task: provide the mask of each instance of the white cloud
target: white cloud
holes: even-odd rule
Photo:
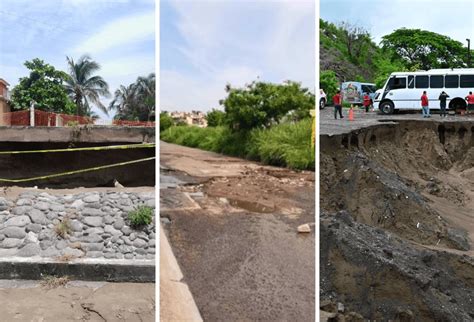
[[[178,15],[175,25],[184,43],[174,46],[180,48],[176,51],[173,46],[161,47],[161,56],[169,52],[177,51],[184,59],[178,63],[181,67],[179,72],[161,64],[161,107],[165,109],[189,110],[198,108],[204,110],[209,110],[216,107],[219,99],[225,98],[224,87],[228,81],[235,86],[241,86],[256,79],[277,82],[289,79],[302,82],[305,87],[314,88],[315,45],[315,29],[314,2],[310,0],[298,1],[234,1],[173,1],[172,4]],[[182,84],[186,84],[185,96]],[[171,27],[162,28],[162,33]]]
[[[100,53],[117,47],[124,46],[133,45],[141,41],[153,39],[155,31],[155,16],[154,12],[147,12],[147,13],[129,16],[115,20],[105,25],[100,31],[96,32],[72,50],[77,53],[82,53],[86,52],[92,54]]]

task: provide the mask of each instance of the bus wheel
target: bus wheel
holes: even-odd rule
[[[386,115],[393,114],[394,110],[394,104],[392,102],[388,101],[381,103],[380,107],[380,111],[384,114]]]
[[[324,98],[321,98],[320,101],[319,107],[320,109],[324,109],[325,107],[325,103],[326,103]]]

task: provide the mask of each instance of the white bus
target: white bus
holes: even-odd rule
[[[474,92],[474,68],[464,69],[433,69],[428,71],[406,72],[398,72],[392,73],[381,90],[378,90],[374,100],[374,107],[379,109],[384,114],[391,114],[396,110],[412,110],[421,109],[421,98],[423,91],[426,91],[428,96],[430,109],[441,109],[438,98],[440,93],[444,91],[450,96],[447,101],[447,109],[459,110],[460,109],[466,109],[467,105],[465,98],[471,90]]]

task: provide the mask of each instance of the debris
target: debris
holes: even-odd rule
[[[299,226],[298,227],[297,229],[299,233],[310,233],[311,231],[310,225],[308,224],[304,224]]]
[[[418,229],[420,227],[420,223],[418,222],[416,226]]]
[[[117,188],[123,188],[125,187],[121,184],[115,179],[114,180],[114,186]]]

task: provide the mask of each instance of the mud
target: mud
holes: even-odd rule
[[[342,237],[347,232],[322,225],[325,237],[321,236],[321,268],[329,266],[335,269],[322,269],[322,277],[326,283],[321,295],[331,302],[340,301],[365,318],[378,319],[452,320],[455,316],[464,317],[456,320],[470,320],[473,313],[463,298],[472,300],[474,272],[472,266],[474,231],[474,122],[427,122],[407,120],[375,125],[335,136],[321,135],[321,210],[328,214],[346,211],[359,229],[373,230],[364,237],[370,247],[351,245],[352,250],[348,251],[350,237]],[[393,255],[396,242],[401,244],[409,262],[405,263],[398,257],[391,257],[390,261],[378,259],[374,252],[385,251]],[[426,283],[419,283],[413,274],[407,274],[410,270],[424,273],[439,284],[427,292]],[[432,263],[440,273],[436,276],[424,269],[423,255],[431,251],[437,262]],[[455,284],[459,290],[459,296],[452,301],[443,297]],[[378,293],[362,293],[375,288],[379,289]],[[386,238],[378,238],[377,232],[385,234]],[[463,259],[468,264],[458,265]],[[372,255],[374,262],[368,260]],[[406,307],[405,302],[413,304]]]
[[[151,283],[146,284],[130,283],[107,283],[71,281],[67,285],[54,288],[49,288],[36,281],[8,281],[0,280],[0,300],[2,304],[0,308],[1,321],[138,321],[147,322],[155,321],[155,284]]]
[[[314,254],[314,233],[297,234],[297,226],[314,221],[314,172],[298,172],[263,166],[243,160],[236,159],[229,163],[229,158],[206,152],[172,145],[162,145],[162,163],[167,169],[161,172],[162,182],[172,182],[171,186],[160,189],[160,215],[175,255],[202,317],[206,321],[315,321]],[[189,197],[193,202],[193,207],[186,201]],[[181,184],[173,185],[177,178]]]

